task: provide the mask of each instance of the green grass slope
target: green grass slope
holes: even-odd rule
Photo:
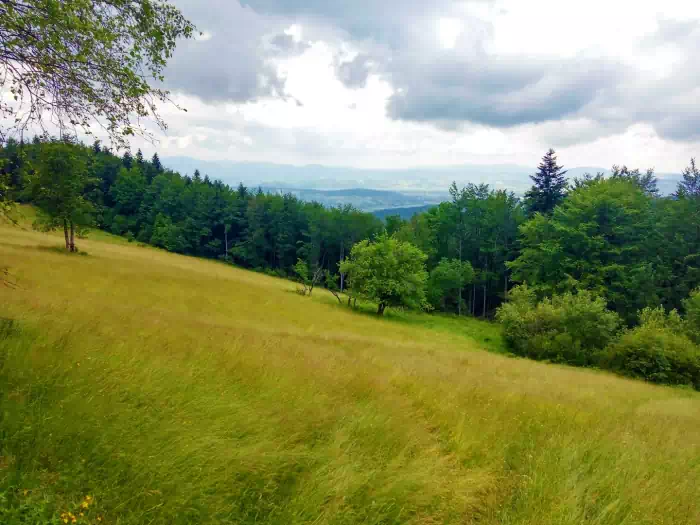
[[[605,374],[537,363],[484,351],[501,349],[498,331],[489,323],[405,313],[386,319],[348,310],[320,290],[311,298],[296,295],[293,283],[223,265],[100,238],[79,241],[85,257],[56,252],[61,238],[0,224],[0,268],[9,267],[12,286],[0,286],[0,422],[0,523],[227,524],[438,524],[700,524],[700,395],[690,391],[658,387]]]

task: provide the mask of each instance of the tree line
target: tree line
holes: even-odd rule
[[[97,142],[88,147],[70,138],[56,139],[36,137],[30,144],[10,140],[0,147],[0,172],[12,201],[36,204],[41,212],[36,227],[46,229],[63,228],[67,233],[66,249],[74,249],[73,232],[80,236],[85,228],[95,227],[132,240],[153,245],[173,252],[231,261],[242,266],[284,276],[292,274],[295,264],[301,259],[312,269],[322,268],[337,273],[339,265],[356,242],[373,237],[383,230],[383,223],[371,214],[364,213],[350,206],[326,208],[317,203],[301,201],[291,194],[266,194],[261,189],[253,190],[241,184],[234,188],[195,171],[192,176],[179,174],[162,166],[157,153],[148,161],[139,151],[134,155],[128,152],[118,156]]]
[[[243,186],[231,187],[196,170],[192,176],[179,174],[163,167],[156,152],[149,161],[140,152],[118,156],[98,142],[89,147],[72,139],[36,138],[28,143],[9,140],[0,147],[0,179],[5,181],[6,192],[14,200],[34,203],[45,213],[39,227],[64,229],[67,249],[74,249],[74,238],[84,227],[95,227],[177,253],[220,259],[281,276],[296,276],[300,260],[321,285],[337,279],[339,290],[349,291],[352,248],[362,241],[379,241],[380,234],[418,249],[426,274],[422,300],[395,293],[389,302],[394,306],[425,307],[448,312],[491,317],[517,283],[527,283],[539,299],[558,294],[587,290],[604,299],[608,308],[618,313],[629,326],[636,322],[637,312],[647,307],[684,310],[682,302],[700,283],[700,171],[692,159],[674,196],[659,196],[653,171],[614,166],[608,177],[599,173],[568,181],[553,149],[547,152],[533,177],[533,187],[521,198],[506,190],[493,190],[486,184],[451,185],[449,200],[407,221],[392,215],[385,222],[351,207],[326,208],[317,203],[301,201],[291,194],[269,194]],[[396,244],[378,264],[382,268],[395,263]],[[370,259],[382,259],[377,251]]]

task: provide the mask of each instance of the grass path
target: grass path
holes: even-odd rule
[[[71,256],[53,250],[59,238],[0,225],[0,267],[8,266],[18,288],[0,287],[0,317],[14,320],[0,331],[0,519],[2,523],[44,523],[94,497],[80,522],[132,524],[236,523],[395,524],[401,523],[570,524],[700,524],[700,395],[691,391],[658,387],[595,372],[542,364],[483,351],[501,349],[497,329],[479,321],[410,314],[385,319],[347,310],[321,291],[311,299],[296,295],[293,283],[218,264],[115,241],[104,233],[78,244],[89,256]]]

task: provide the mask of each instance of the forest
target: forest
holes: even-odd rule
[[[116,155],[98,142],[89,147],[73,139],[35,138],[29,143],[8,140],[0,150],[6,200],[35,204],[42,212],[34,227],[41,229],[64,229],[67,250],[77,250],[76,242],[90,226],[177,253],[223,260],[243,267],[297,280],[303,285],[302,293],[311,293],[315,285],[324,286],[336,294],[373,301],[382,315],[387,307],[420,309],[498,319],[513,352],[535,358],[580,365],[628,368],[630,359],[638,364],[634,375],[657,381],[700,385],[700,353],[695,345],[700,331],[700,297],[695,291],[700,285],[700,171],[692,158],[674,195],[661,196],[653,171],[614,166],[610,176],[592,173],[569,181],[553,149],[546,153],[532,178],[533,186],[521,199],[511,192],[482,185],[450,186],[450,200],[406,220],[393,214],[383,220],[348,206],[326,208],[319,203],[302,201],[290,194],[270,194],[240,185],[234,188],[197,171],[189,177],[163,167],[156,153],[149,161],[139,152]],[[634,330],[649,330],[651,325],[656,338],[666,333],[672,338],[670,355],[640,357],[637,353],[657,350],[640,349],[624,363],[615,365],[607,350],[625,338],[644,342]],[[692,371],[672,380],[660,369],[681,367],[668,361],[679,361]],[[665,338],[653,348],[666,348]]]

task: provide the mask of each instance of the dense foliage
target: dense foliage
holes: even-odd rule
[[[512,290],[509,302],[499,309],[497,317],[503,326],[506,342],[517,354],[537,359],[586,366],[594,364],[599,354],[614,338],[620,324],[619,316],[614,312],[607,310],[605,301],[584,290],[577,294],[567,293],[553,296],[537,303],[535,293],[524,284]]]
[[[174,252],[233,261],[240,265],[285,276],[290,275],[299,258],[303,260],[313,275],[320,267],[337,274],[339,263],[348,255],[354,243],[373,237],[383,229],[381,221],[370,214],[348,207],[327,209],[316,203],[302,202],[290,194],[272,195],[250,190],[243,185],[233,188],[195,172],[193,176],[184,176],[163,168],[157,154],[149,162],[138,152],[134,157],[127,152],[120,158],[98,144],[88,147],[79,144],[36,139],[30,145],[9,141],[0,151],[0,156],[5,160],[3,174],[10,180],[13,200],[35,202],[46,213],[52,211],[43,195],[50,189],[61,188],[60,181],[74,188],[86,182],[79,197],[92,208],[92,222],[96,227]],[[70,176],[60,176],[54,166],[45,166],[47,155],[57,149],[63,150],[65,160],[85,166],[86,174],[73,170]],[[51,212],[59,220],[64,216]]]
[[[99,124],[118,145],[126,145],[126,136],[145,132],[139,120],[150,115],[163,129],[166,125],[159,116],[156,104],[168,100],[168,92],[152,85],[164,79],[162,73],[178,39],[193,37],[194,26],[183,17],[178,9],[163,0],[1,0],[0,5],[0,88],[12,95],[12,102],[0,101],[0,116],[15,123],[11,129],[22,129],[31,124],[43,127],[49,123],[61,129],[77,129],[88,133],[91,125]]]
[[[477,315],[487,316],[503,301],[508,292],[511,272],[507,264],[518,256],[517,244],[518,226],[525,221],[525,212],[519,199],[511,192],[490,189],[488,185],[478,185],[470,184],[460,190],[455,183],[450,189],[452,199],[414,217],[397,231],[396,235],[399,239],[411,242],[427,255],[428,270],[436,268],[442,259],[451,259],[470,264],[473,271],[472,279],[465,279],[465,292],[461,298],[467,307],[461,311]],[[450,301],[456,313],[462,301]]]
[[[647,307],[640,314],[640,322],[638,326],[623,333],[617,341],[609,347],[601,362],[602,366],[631,377],[641,378],[650,382],[692,386],[700,390],[700,350],[690,339],[686,331],[686,323],[675,310],[666,315],[663,308],[652,309]]]
[[[382,315],[387,307],[405,307],[419,309],[426,304],[425,288],[428,277],[425,267],[426,256],[417,248],[409,243],[401,241],[384,233],[373,241],[365,240],[358,243],[353,247],[349,257],[340,264],[340,272],[348,276],[352,294],[374,302],[378,305],[377,314]]]

